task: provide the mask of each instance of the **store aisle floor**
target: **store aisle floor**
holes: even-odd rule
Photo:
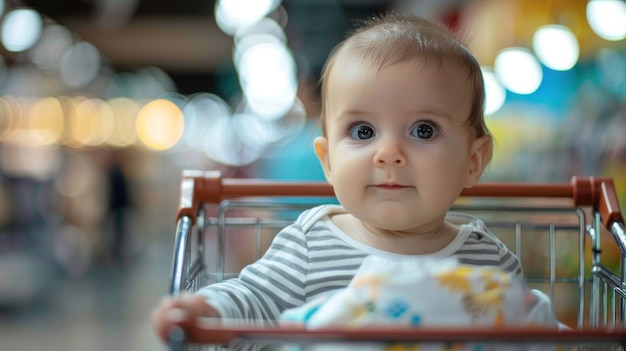
[[[167,349],[157,340],[150,327],[149,320],[151,310],[167,290],[171,260],[172,237],[162,237],[151,242],[137,256],[133,262],[124,268],[106,267],[95,268],[86,276],[79,279],[66,279],[55,288],[46,302],[23,311],[0,314],[0,350],[5,351],[40,350],[52,351],[115,350],[140,350],[163,351]]]

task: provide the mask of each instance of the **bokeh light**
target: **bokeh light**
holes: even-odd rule
[[[267,144],[285,143],[289,142],[293,137],[297,136],[304,126],[306,122],[306,112],[302,103],[299,99],[296,98],[290,109],[280,118],[270,120],[262,119],[258,119],[263,129],[263,136]],[[241,114],[245,116],[256,116],[248,104],[246,100],[243,100],[237,107],[234,114]]]
[[[502,50],[498,54],[495,60],[494,69],[496,75],[505,87],[512,92],[519,94],[530,94],[536,91],[542,82],[543,76],[542,68],[533,54],[528,49],[517,47]]]
[[[176,144],[182,136],[184,128],[184,120],[182,111],[173,102],[163,99],[158,99],[150,102],[141,109],[137,117],[136,124],[137,133],[140,140],[148,147],[155,150],[165,150],[170,148]]]
[[[280,4],[280,0],[217,0],[215,7],[215,17],[217,24],[222,31],[229,35],[233,35],[239,27],[253,24],[271,12]]]
[[[99,52],[92,44],[85,42],[79,42],[65,52],[61,60],[61,78],[69,87],[83,87],[94,80],[100,69],[101,60]]]
[[[20,127],[21,122],[23,119],[23,110],[21,105],[13,96],[4,96],[0,98],[0,142],[10,140]]]
[[[215,94],[207,93],[199,93],[191,97],[188,104],[184,107],[183,112],[185,123],[185,130],[182,138],[184,143],[189,147],[200,151],[204,151],[204,137],[207,132],[216,126],[217,122],[221,119],[230,117],[232,113],[230,106],[221,98]]]
[[[15,52],[20,52],[30,48],[39,40],[43,26],[41,16],[35,11],[29,8],[18,8],[10,11],[6,14],[2,22],[1,35],[2,44],[8,51]]]
[[[113,131],[109,137],[108,144],[115,147],[126,147],[135,143],[137,139],[136,126],[136,119],[140,109],[139,104],[134,100],[122,97],[118,97],[107,100],[107,102],[112,112],[114,118]]]
[[[170,92],[162,95],[160,99],[165,100],[175,105],[180,112],[182,117],[182,133],[175,143],[171,146],[166,149],[174,154],[184,152],[191,150],[191,148],[186,144],[184,140],[185,131],[188,127],[186,117],[184,116],[184,112],[185,108],[189,103],[189,97],[185,95],[175,92]]]
[[[578,61],[580,51],[578,42],[576,37],[569,28],[558,25],[547,25],[539,28],[535,33],[533,37],[533,49],[538,58],[545,66],[554,70],[561,71],[571,70]]]
[[[73,134],[74,139],[86,146],[93,146],[95,145],[94,141],[99,129],[99,122],[100,118],[98,109],[94,102],[90,99],[85,99],[76,106],[75,115],[76,118],[69,118],[72,123],[70,125],[70,129]]]
[[[28,55],[31,61],[37,66],[42,69],[55,69],[59,68],[63,55],[72,45],[73,41],[71,32],[66,27],[56,24],[52,24],[46,26],[43,30],[40,41],[28,51]]]
[[[268,18],[262,18],[257,22],[250,25],[240,27],[237,31],[234,36],[234,41],[236,46],[241,46],[240,42],[254,36],[260,36],[269,35],[277,39],[282,43],[286,43],[287,41],[286,35],[282,27],[274,19]]]
[[[259,119],[253,116],[244,114],[235,114],[232,116],[222,117],[216,120],[211,129],[206,132],[204,142],[205,152],[209,158],[223,164],[233,166],[243,166],[251,163],[257,160],[263,153],[267,145],[265,132]]]
[[[114,131],[115,125],[115,118],[112,110],[108,103],[100,99],[91,99],[97,110],[97,118],[98,116],[97,125],[97,129],[91,140],[91,145],[98,146],[102,146],[106,144],[109,140]]]
[[[243,52],[238,67],[240,84],[250,108],[256,115],[263,119],[272,120],[282,117],[293,105],[297,92],[297,82],[295,74],[295,63],[292,56],[286,47],[282,43],[272,42],[255,44]]]
[[[60,142],[64,131],[64,114],[63,107],[59,99],[52,97],[47,97],[35,102],[29,113],[30,130],[34,139],[45,145],[48,145]]]
[[[626,2],[619,0],[591,0],[587,3],[586,14],[588,22],[593,31],[600,37],[610,41],[618,41],[626,38]]]
[[[505,101],[506,97],[506,91],[502,85],[501,85],[492,69],[488,67],[481,67],[482,72],[485,86],[485,115],[489,115],[493,114],[499,110],[503,105]]]

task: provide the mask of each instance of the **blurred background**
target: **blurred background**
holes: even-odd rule
[[[149,312],[168,288],[180,175],[183,169],[221,169],[226,176],[292,179],[323,179],[311,147],[319,107],[318,76],[328,53],[360,19],[389,10],[417,13],[440,20],[454,30],[466,33],[471,48],[480,61],[487,84],[486,120],[496,140],[496,152],[484,180],[567,182],[572,175],[612,175],[623,207],[626,201],[626,1],[622,0],[180,0],[0,0],[0,350],[162,350],[149,326]]]

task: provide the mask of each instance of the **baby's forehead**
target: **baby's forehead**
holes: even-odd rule
[[[328,72],[326,79],[330,85],[334,77],[340,77],[350,70],[360,69],[364,68],[370,71],[379,72],[384,69],[392,66],[410,63],[406,66],[408,70],[418,71],[424,68],[439,70],[448,70],[459,71],[459,73],[465,72],[469,69],[459,62],[445,57],[440,57],[426,54],[406,55],[396,55],[390,54],[383,57],[371,55],[363,55],[363,53],[345,50],[337,53]]]

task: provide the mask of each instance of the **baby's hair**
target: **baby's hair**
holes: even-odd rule
[[[473,129],[475,138],[490,134],[484,122],[484,114],[483,110],[485,98],[484,83],[480,66],[478,62],[465,43],[465,38],[460,37],[461,33],[454,34],[442,24],[413,15],[403,15],[392,13],[380,15],[361,21],[362,25],[353,32],[333,49],[322,72],[321,79],[321,116],[320,120],[322,131],[326,135],[326,112],[327,82],[337,58],[341,54],[346,53],[355,59],[378,64],[380,69],[393,64],[418,59],[423,62],[454,63],[465,68],[468,73],[467,78],[473,90],[473,97],[471,109],[466,122],[468,129]]]

